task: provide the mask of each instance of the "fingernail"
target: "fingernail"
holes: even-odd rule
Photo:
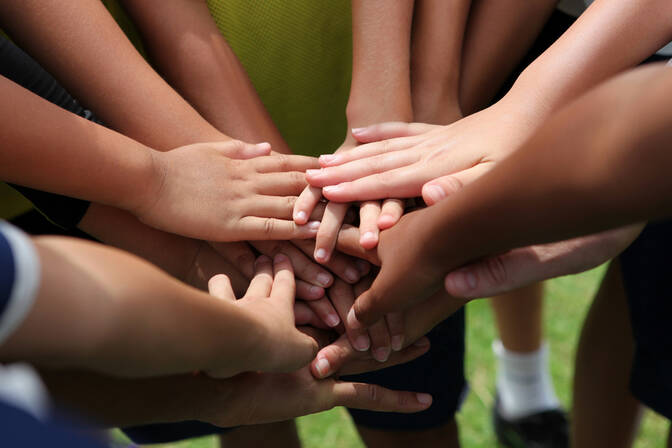
[[[344,272],[344,277],[345,275],[346,280],[353,283],[358,281],[360,277],[358,271],[352,268],[347,268]]]
[[[325,358],[321,358],[316,361],[315,367],[320,377],[323,378],[327,376],[330,372],[330,365],[327,359]]]
[[[426,195],[434,202],[438,202],[445,198],[446,194],[444,190],[441,186],[437,185],[429,185],[426,189]]]
[[[302,211],[298,211],[294,216],[294,220],[298,222],[306,222],[307,220],[307,216],[306,212]]]
[[[314,256],[316,260],[326,262],[328,258],[328,255],[326,250],[322,248],[318,248],[315,252]]]
[[[476,278],[472,271],[455,271],[451,276],[451,281],[456,290],[462,292],[470,291],[476,287]]]
[[[313,296],[317,297],[321,297],[324,293],[324,289],[318,286],[311,286],[309,289],[310,294]]]
[[[356,260],[355,264],[357,268],[357,269],[361,275],[366,275],[370,270],[370,264],[367,262],[363,260]]]
[[[429,404],[432,402],[432,398],[430,394],[422,393],[416,393],[416,397],[419,403],[424,405]]]
[[[329,275],[325,273],[319,273],[316,278],[318,283],[325,287],[329,285],[332,281],[332,277]]]
[[[271,144],[268,142],[262,142],[255,145],[255,146],[260,149],[269,149],[271,148]]]
[[[370,347],[370,340],[368,336],[364,335],[359,335],[355,340],[354,344],[354,348],[358,351],[367,351]]]
[[[373,357],[379,362],[386,362],[390,354],[390,348],[388,347],[382,347],[375,349],[373,352]]]
[[[340,321],[339,317],[335,314],[332,313],[328,314],[325,320],[325,322],[328,326],[333,328],[333,327],[337,326],[340,322]]]
[[[306,171],[306,175],[312,177],[317,177],[324,173],[322,169],[309,169],[307,170]]]
[[[415,342],[414,343],[413,345],[417,347],[425,347],[429,345],[429,341],[428,339],[423,337],[424,338],[422,338]]]
[[[372,232],[365,232],[360,239],[361,242],[368,241],[376,241],[377,239],[376,235]]]
[[[358,320],[355,313],[354,308],[351,308],[347,316],[347,322],[349,327],[354,329],[358,329],[363,328],[361,324]]]
[[[320,221],[312,221],[306,224],[309,230],[316,232],[319,230],[320,225]]]
[[[335,193],[339,192],[342,188],[341,185],[333,185],[331,186],[327,186],[323,188],[323,192],[330,193]]]
[[[351,131],[352,134],[355,135],[363,134],[366,129],[366,127],[361,127],[357,128],[352,128]]]
[[[401,351],[403,346],[403,337],[400,335],[396,335],[391,337],[391,346],[392,350],[397,351]]]
[[[275,255],[274,260],[275,263],[279,263],[284,262],[289,259],[287,257],[287,256],[281,253],[279,253]]]

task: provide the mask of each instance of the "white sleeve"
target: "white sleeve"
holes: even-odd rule
[[[0,269],[4,270],[5,277],[13,272],[8,284],[4,285],[7,292],[6,297],[1,297],[3,304],[0,314],[0,345],[4,342],[20,325],[31,310],[39,289],[41,271],[39,257],[32,242],[28,236],[20,230],[4,221],[0,221],[0,237],[5,248],[9,247],[9,253],[4,252],[5,262],[0,264]]]

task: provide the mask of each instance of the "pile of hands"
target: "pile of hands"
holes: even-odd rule
[[[152,227],[199,240],[198,249],[188,272],[181,278],[202,289],[209,278],[210,293],[219,299],[232,300],[254,312],[262,334],[260,345],[265,362],[254,368],[260,372],[236,376],[238,381],[255,382],[260,391],[279,381],[330,399],[302,410],[314,412],[336,405],[371,408],[372,397],[382,410],[417,412],[432,404],[427,394],[400,395],[376,386],[338,381],[339,376],[375,370],[412,360],[430,349],[426,333],[471,299],[506,292],[546,278],[580,271],[601,263],[616,255],[636,237],[642,227],[634,226],[562,242],[516,249],[476,260],[459,242],[474,235],[437,233],[443,223],[427,223],[427,211],[489,171],[525,140],[502,113],[490,108],[446,126],[411,123],[384,123],[354,130],[337,152],[316,158],[272,153],[269,144],[249,145],[235,140],[219,144],[200,144],[156,154],[154,163],[162,181],[133,211],[139,219]],[[228,377],[232,373],[216,365],[206,371],[213,377]],[[260,416],[250,416],[250,422],[258,422]]]

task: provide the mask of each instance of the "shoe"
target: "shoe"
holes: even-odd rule
[[[556,409],[540,412],[521,418],[513,420],[506,420],[499,412],[499,399],[497,398],[493,411],[493,422],[496,435],[499,443],[508,448],[569,448],[569,425],[565,411],[561,409]]]

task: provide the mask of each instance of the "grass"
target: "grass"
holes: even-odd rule
[[[601,267],[583,274],[551,280],[547,284],[545,323],[546,335],[551,351],[551,369],[557,393],[566,409],[570,407],[572,377],[574,354],[580,329],[591,299],[605,270]],[[494,435],[490,422],[490,410],[494,400],[494,388],[495,362],[490,346],[494,336],[494,327],[491,309],[486,301],[476,301],[469,305],[467,311],[467,375],[470,382],[471,391],[458,417],[462,446],[468,448],[475,447],[496,446]],[[358,436],[346,411],[340,407],[330,411],[297,419],[299,432],[305,448],[360,448],[364,446]],[[667,421],[649,411],[645,416],[635,447],[640,448],[662,446],[667,429]],[[218,446],[215,438],[208,437],[190,441],[160,446],[164,448],[214,448]],[[121,440],[117,432],[114,439]]]

